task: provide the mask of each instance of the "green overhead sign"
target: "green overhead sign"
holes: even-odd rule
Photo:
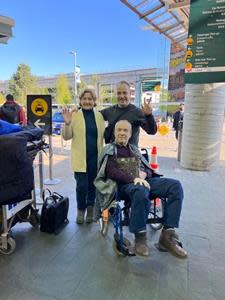
[[[225,82],[225,0],[191,0],[190,7],[189,30],[187,42],[186,60],[185,69],[185,83],[202,83]]]
[[[161,82],[159,81],[144,81],[141,83],[142,87],[142,92],[152,91],[159,92],[161,87]]]

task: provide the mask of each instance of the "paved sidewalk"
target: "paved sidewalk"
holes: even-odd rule
[[[225,198],[225,160],[221,161],[219,166],[210,172],[198,172],[182,169],[176,159],[176,141],[172,141],[167,158],[163,153],[163,142],[159,149],[159,157],[160,171],[165,176],[180,179],[183,185],[185,196],[179,234],[184,246],[188,250],[189,256],[187,260],[180,260],[167,253],[162,253],[157,250],[154,245],[159,236],[159,232],[153,232],[149,227],[148,232],[151,255],[149,259],[142,259],[137,257],[123,258],[117,256],[112,249],[112,229],[105,239],[99,233],[97,224],[79,226],[75,224],[75,184],[69,164],[69,151],[68,146],[61,153],[59,137],[55,137],[53,142],[56,144],[55,151],[53,175],[63,181],[52,189],[70,197],[69,225],[57,236],[41,233],[27,224],[16,225],[13,229],[13,235],[17,244],[15,252],[10,256],[0,255],[0,268],[1,272],[0,287],[0,300],[11,300],[66,300],[74,299],[89,300],[123,300],[150,299],[159,300],[163,299],[180,300],[225,300],[225,266],[224,262],[225,244],[224,224],[225,216],[224,202]],[[47,175],[47,168],[45,168],[45,179]],[[157,138],[153,139],[153,143],[157,142]],[[128,237],[132,238],[128,232]]]

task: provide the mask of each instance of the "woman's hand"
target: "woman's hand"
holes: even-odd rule
[[[75,110],[70,111],[70,109],[65,107],[65,108],[62,109],[62,114],[64,118],[65,124],[68,125],[71,123],[72,119],[72,115]]]

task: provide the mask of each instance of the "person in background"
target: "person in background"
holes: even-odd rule
[[[98,157],[101,152],[103,145],[105,123],[101,113],[94,110],[96,103],[96,96],[93,90],[89,89],[85,89],[79,96],[81,109],[74,111],[69,111],[66,107],[62,112],[65,122],[65,124],[62,130],[62,135],[65,140],[72,139],[71,150],[72,168],[74,172],[74,175],[76,182],[77,218],[76,219],[77,224],[83,224],[86,212],[86,223],[91,223],[93,220],[93,208],[95,201],[95,187],[93,183],[97,173],[97,167]]]
[[[100,111],[103,116],[105,121],[108,121],[108,126],[105,130],[105,142],[108,143],[112,142],[114,139],[114,131],[115,123],[120,120],[126,120],[131,123],[132,127],[132,135],[130,141],[133,145],[134,143],[137,147],[139,141],[140,127],[145,130],[146,133],[154,135],[157,131],[157,125],[155,121],[154,117],[152,113],[152,108],[149,101],[144,101],[143,107],[141,109],[130,103],[131,101],[131,94],[130,87],[129,83],[125,81],[121,81],[117,86],[117,98],[118,104],[102,110]]]
[[[178,141],[178,135],[180,123],[181,122],[183,121],[184,108],[184,104],[182,102],[179,106],[179,110],[176,111],[173,117],[173,128],[175,131],[175,136]]]
[[[6,100],[5,103],[1,106],[0,111],[0,119],[1,119],[10,123],[14,124],[19,123],[22,125],[26,125],[27,123],[25,113],[22,107],[23,106],[18,105],[14,99],[13,95],[9,94],[6,96]]]

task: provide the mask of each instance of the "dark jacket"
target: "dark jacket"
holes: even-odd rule
[[[21,124],[26,125],[26,120],[25,113],[22,107],[14,101],[6,101],[0,108],[0,119],[1,119],[10,123],[14,124],[19,123],[23,123]]]
[[[182,113],[179,109],[178,111],[176,111],[173,117],[174,118],[173,123],[173,127],[177,132],[179,128],[179,122],[183,120],[183,111]]]
[[[43,134],[43,130],[38,129],[34,129],[34,130],[5,135],[0,136],[0,204],[6,204],[10,203],[19,202],[23,200],[31,198],[31,192],[34,187],[34,176],[33,172],[32,161],[28,154],[27,149],[27,142],[30,141],[40,139]]]

